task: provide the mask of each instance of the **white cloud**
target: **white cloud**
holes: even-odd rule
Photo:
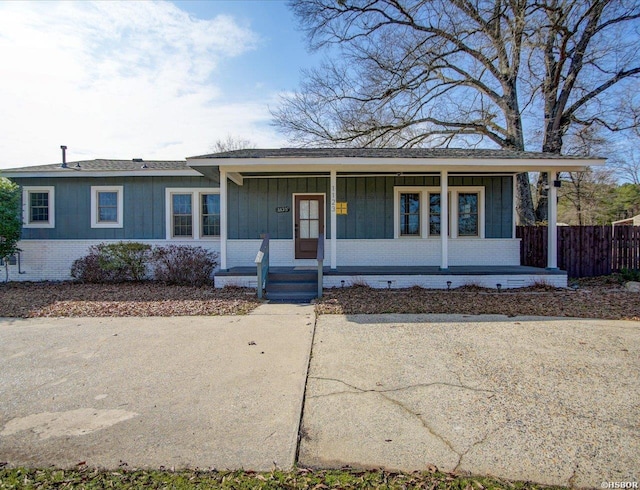
[[[259,36],[230,17],[221,15],[209,20],[195,19],[172,4],[163,2],[57,2],[0,2],[0,144],[0,168],[57,162],[60,157],[59,145],[66,143],[70,160],[99,157],[112,158],[180,158],[205,152],[216,139],[230,133],[251,139],[263,147],[280,143],[266,126],[270,116],[264,101],[249,99],[242,103],[229,103],[216,77],[220,62],[238,57],[257,46]]]

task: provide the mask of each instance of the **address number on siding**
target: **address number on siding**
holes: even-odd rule
[[[276,207],[276,212],[279,213],[286,213],[290,212],[290,207],[288,206],[283,206],[279,207]]]

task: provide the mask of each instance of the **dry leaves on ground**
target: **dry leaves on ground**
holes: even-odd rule
[[[83,284],[68,282],[53,283],[42,282],[38,283],[10,283],[0,285],[0,317],[112,316],[174,316],[197,315],[232,315],[245,314],[254,309],[260,302],[256,299],[254,290],[235,288],[216,289],[209,287],[171,286],[152,282],[109,284]]]
[[[597,285],[581,288],[576,291],[549,287],[537,287],[508,290],[499,293],[495,290],[472,287],[461,288],[449,291],[424,289],[416,287],[402,290],[380,290],[359,286],[326,290],[323,299],[318,301],[317,310],[320,314],[379,314],[383,313],[444,314],[500,314],[510,316],[546,316],[633,320],[640,321],[640,294],[626,291],[617,285]]]

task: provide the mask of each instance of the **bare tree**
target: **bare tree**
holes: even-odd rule
[[[563,153],[563,139],[573,130],[579,132],[586,128],[604,129],[617,132],[637,127],[640,101],[636,90],[629,90],[636,84],[640,74],[640,55],[639,32],[640,4],[634,0],[546,0],[538,3],[535,15],[544,17],[534,38],[536,48],[531,51],[532,66],[529,71],[535,87],[540,88],[544,106],[544,122],[542,152]],[[536,220],[545,220],[547,215],[547,174],[540,174],[537,186],[538,195],[536,213]],[[544,76],[537,76],[536,66],[544,66]]]
[[[231,151],[246,149],[252,149],[256,148],[256,144],[247,139],[244,139],[240,137],[228,134],[224,139],[217,139],[215,143],[211,146],[211,150],[217,153]]]
[[[427,2],[371,1],[294,0],[291,5],[307,32],[312,48],[334,46],[339,54],[318,69],[307,71],[300,92],[283,98],[281,107],[274,111],[275,125],[297,143],[314,145],[381,146],[403,147],[464,145],[471,148],[486,140],[499,147],[522,151],[525,147],[517,86],[521,64],[527,6],[525,2],[514,0],[472,3],[466,0],[434,0]],[[531,196],[528,177],[523,174],[518,180],[520,222],[533,221]]]
[[[637,76],[637,21],[640,7],[632,0],[435,0],[411,2],[407,0],[291,0],[291,4],[314,49],[327,48],[332,57],[318,69],[307,71],[299,91],[283,98],[281,106],[273,112],[275,125],[298,144],[364,146],[467,146],[488,145],[517,150],[525,150],[524,117],[541,136],[543,151],[561,152],[563,137],[571,127],[597,125],[611,129],[623,129],[627,123],[614,112],[609,98],[612,90]],[[534,217],[528,175],[518,175],[518,216],[521,224],[533,223]],[[541,193],[539,212],[546,210],[546,200]],[[628,102],[629,107],[640,107],[636,96]],[[626,32],[628,38],[614,39],[615,33]]]
[[[624,143],[623,149],[617,152],[611,160],[611,166],[615,169],[617,177],[625,181],[640,187],[640,125],[637,125]]]

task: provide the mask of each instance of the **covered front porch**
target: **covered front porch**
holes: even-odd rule
[[[487,287],[518,287],[544,281],[552,285],[566,286],[566,274],[557,271],[556,230],[557,186],[549,188],[549,234],[547,270],[520,267],[520,240],[515,236],[516,218],[516,175],[520,172],[536,171],[549,173],[549,182],[555,183],[558,172],[584,169],[586,164],[604,162],[531,153],[485,150],[369,149],[274,149],[270,150],[242,150],[190,158],[187,164],[205,175],[218,173],[220,184],[220,270],[216,278],[216,286],[258,284],[256,262],[274,274],[277,268],[294,271],[311,267],[318,272],[319,295],[322,288],[365,283],[373,287],[411,287],[445,288],[471,284]],[[263,236],[269,236],[265,265]]]

